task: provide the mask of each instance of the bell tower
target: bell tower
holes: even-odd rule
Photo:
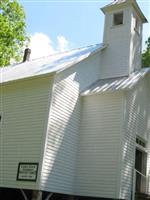
[[[142,31],[143,23],[148,22],[138,5],[136,0],[116,0],[102,8],[101,9],[105,15],[105,23],[104,30],[103,43],[107,45],[107,48],[103,51],[102,60],[102,69],[101,78],[110,78],[114,77],[127,76],[131,74],[132,72],[141,68],[141,60],[142,38]]]

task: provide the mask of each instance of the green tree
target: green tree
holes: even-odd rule
[[[146,42],[145,42],[147,46],[147,47],[145,51],[142,55],[142,67],[150,67],[150,36]]]
[[[10,64],[10,60],[14,58],[17,62],[20,58],[20,56],[22,52],[22,48],[24,45],[24,44],[27,39],[26,30],[25,15],[23,7],[16,1],[18,0],[0,0],[0,67],[5,66]]]

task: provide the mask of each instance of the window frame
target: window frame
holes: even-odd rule
[[[124,12],[123,11],[119,11],[115,13],[113,13],[113,27],[115,27],[120,26],[124,24]],[[116,21],[118,20],[119,21],[120,20],[122,22],[120,23]],[[119,17],[123,17],[122,18],[121,20],[119,18]],[[118,17],[118,19],[116,18]]]

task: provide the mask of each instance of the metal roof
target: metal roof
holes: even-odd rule
[[[114,0],[114,1],[107,5],[108,6],[120,4],[126,2],[126,0]]]
[[[132,88],[137,82],[147,74],[150,73],[150,68],[144,68],[139,71],[136,71],[129,76],[116,78],[101,79],[97,81],[91,85],[85,90],[80,94],[83,96],[88,95],[99,94],[105,92],[115,91],[122,90],[128,90]]]
[[[105,48],[105,44],[97,44],[90,46],[76,49],[61,53],[56,54],[49,56],[37,59],[27,62],[21,63],[14,65],[6,67],[0,68],[0,83],[3,83],[16,80],[32,77],[55,72],[61,71],[83,60],[93,54]]]

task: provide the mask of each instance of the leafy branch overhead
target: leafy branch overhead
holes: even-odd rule
[[[142,55],[142,67],[150,67],[150,36],[146,42],[147,47],[146,50]]]
[[[15,0],[12,1],[8,0],[2,0],[4,1],[0,1],[0,48],[0,66],[5,66],[10,64],[10,60],[12,59],[19,60],[21,52],[22,52],[22,46],[23,48],[25,42],[27,39],[26,30],[25,15],[23,7]]]

